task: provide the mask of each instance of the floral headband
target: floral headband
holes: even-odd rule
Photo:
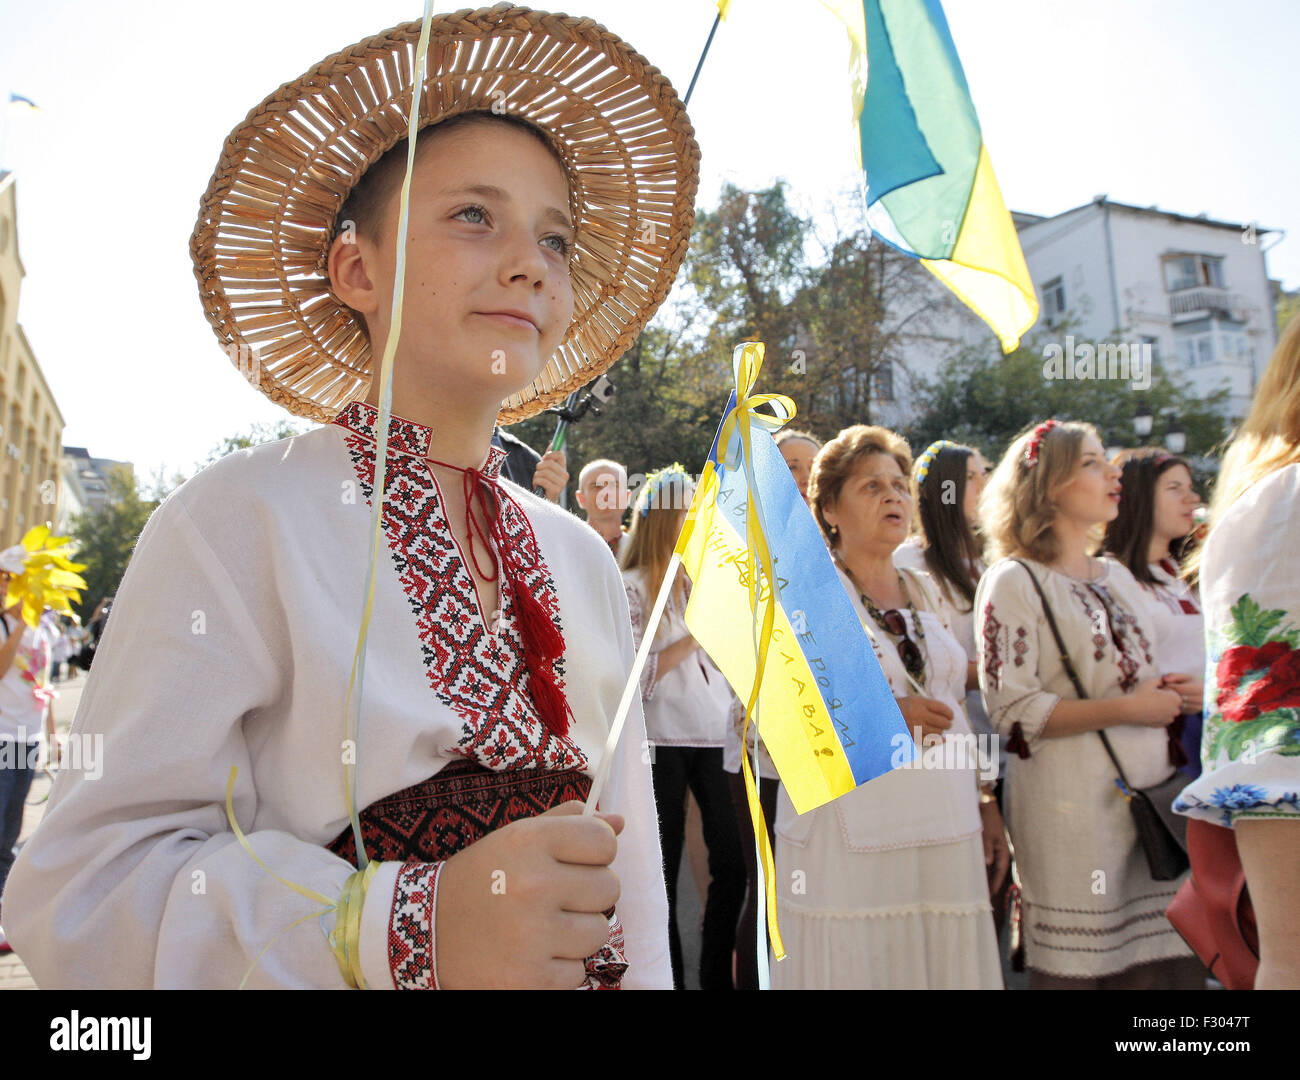
[[[1024,459],[1027,468],[1032,468],[1037,462],[1042,439],[1048,432],[1059,425],[1058,420],[1050,419],[1038,425],[1034,430],[1025,450]]]
[[[941,450],[949,448],[958,449],[957,444],[947,440],[940,440],[931,444],[917,459],[915,464],[917,483],[924,483],[931,465]]]
[[[649,474],[638,496],[638,513],[641,518],[647,517],[651,508],[659,508],[661,491],[674,480],[680,481],[683,493],[693,482],[692,477],[680,463],[675,463]]]

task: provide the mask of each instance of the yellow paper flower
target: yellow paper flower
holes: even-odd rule
[[[4,604],[6,609],[16,603],[22,602],[21,617],[28,626],[35,628],[44,610],[49,607],[57,612],[72,615],[71,602],[80,602],[80,590],[87,587],[87,583],[78,573],[86,565],[70,561],[69,537],[51,537],[48,526],[38,525],[29,530],[19,544],[0,555],[0,560],[13,566]],[[22,564],[21,573],[15,569],[18,559]]]

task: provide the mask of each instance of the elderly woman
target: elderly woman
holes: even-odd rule
[[[927,764],[940,767],[897,769],[809,813],[798,816],[782,791],[777,818],[778,913],[788,956],[774,971],[775,987],[848,989],[1001,988],[1002,980],[989,900],[982,833],[1003,831],[995,801],[982,801],[973,754],[933,753],[936,738],[972,740],[963,705],[967,676],[967,656],[942,616],[938,591],[927,574],[894,568],[893,551],[906,539],[912,511],[908,477],[911,461],[907,443],[886,429],[857,425],[844,430],[818,453],[811,472],[810,503],[832,549],[840,575],[910,728],[932,747]]]

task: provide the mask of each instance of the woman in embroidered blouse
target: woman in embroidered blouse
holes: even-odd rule
[[[1022,890],[1021,931],[1032,988],[1189,988],[1204,984],[1200,967],[1163,915],[1180,882],[1153,882],[1126,803],[1115,783],[1115,771],[1096,732],[1103,728],[1133,787],[1150,787],[1173,774],[1166,729],[1182,708],[1178,692],[1163,687],[1141,589],[1120,562],[1088,555],[1103,526],[1119,512],[1120,470],[1109,464],[1092,425],[1049,421],[1014,440],[985,488],[980,515],[994,561],[977,589],[981,689],[990,718],[999,731],[1010,736],[1005,800]],[[1088,701],[1077,701],[1030,572],[1046,595]]]
[[[1183,700],[1183,714],[1171,728],[1183,752],[1180,767],[1193,780],[1201,772],[1199,763],[1204,667],[1204,627],[1197,590],[1180,576],[1178,561],[1196,529],[1195,511],[1201,504],[1188,463],[1183,459],[1152,447],[1122,452],[1114,461],[1122,468],[1122,496],[1118,516],[1107,524],[1102,550],[1124,564],[1150,598],[1149,616],[1166,687],[1176,690]]]
[[[939,587],[954,630],[970,661],[966,706],[972,729],[984,733],[992,733],[978,690],[973,606],[975,591],[985,567],[983,559],[983,540],[979,531],[978,502],[986,482],[989,467],[977,449],[941,440],[928,447],[913,465],[912,494],[916,510],[913,535],[893,553],[895,566],[927,571]]]
[[[728,684],[691,635],[684,622],[687,577],[680,571],[656,634],[656,645],[643,669],[641,688],[668,898],[670,948],[675,986],[683,986],[680,936],[676,921],[677,882],[685,831],[685,800],[688,788],[699,806],[711,878],[706,896],[699,976],[701,989],[732,989],[732,951],[745,889],[744,865],[727,778],[722,765],[722,748],[734,698]],[[639,649],[646,620],[654,605],[693,493],[690,479],[679,465],[651,474],[638,493],[622,564],[635,644]]]
[[[1204,821],[1232,828],[1256,916],[1261,951],[1255,989],[1300,989],[1300,921],[1295,918],[1300,889],[1300,543],[1300,318],[1292,318],[1260,383],[1251,409],[1224,458],[1210,508],[1210,532],[1201,551],[1199,570],[1205,615],[1207,666],[1201,777],[1184,790],[1174,808]]]
[[[981,804],[972,736],[962,707],[968,672],[965,652],[944,622],[937,590],[926,574],[895,569],[891,555],[906,537],[912,508],[907,476],[912,461],[905,441],[885,429],[857,425],[846,429],[820,450],[812,470],[809,499],[836,560],[838,571],[909,725],[925,748],[921,767],[896,769],[815,810],[798,816],[783,790],[778,799],[777,844],[778,915],[788,956],[773,971],[774,988],[893,989],[1002,988],[1001,972],[992,920],[982,831],[1003,828],[995,802]]]

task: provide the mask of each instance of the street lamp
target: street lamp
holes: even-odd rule
[[[1154,415],[1152,411],[1143,401],[1135,413],[1132,421],[1135,434],[1143,443],[1151,434],[1154,422]]]
[[[1175,455],[1181,455],[1186,447],[1186,434],[1176,418],[1171,418],[1165,435],[1164,442],[1168,451]]]

